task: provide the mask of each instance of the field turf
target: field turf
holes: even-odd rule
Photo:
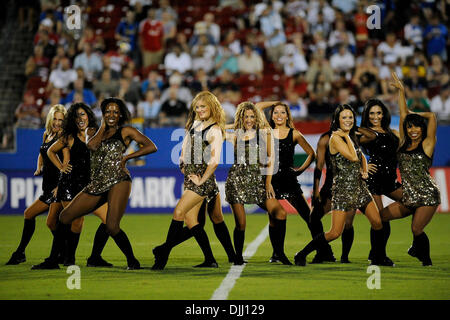
[[[52,236],[45,224],[45,216],[37,217],[35,233],[26,251],[27,262],[15,266],[4,265],[18,245],[23,225],[23,217],[18,215],[0,215],[0,300],[32,299],[65,300],[125,300],[209,300],[227,275],[230,268],[225,252],[214,234],[211,222],[207,221],[206,230],[219,265],[219,269],[200,269],[191,267],[203,261],[203,254],[193,238],[173,249],[165,271],[150,271],[154,260],[150,249],[164,241],[171,218],[170,214],[150,215],[138,215],[126,214],[120,226],[127,234],[132,244],[136,257],[140,260],[143,270],[126,271],[126,259],[110,237],[102,256],[115,266],[111,268],[86,268],[86,259],[90,253],[95,232],[100,222],[95,216],[86,216],[76,256],[80,271],[81,288],[70,290],[66,284],[69,275],[63,266],[58,270],[30,270],[31,265],[41,262],[49,254]],[[422,267],[421,263],[405,253],[413,240],[410,229],[411,217],[391,222],[391,235],[387,250],[389,256],[396,263],[396,267],[381,267],[380,280],[381,289],[367,289],[367,279],[372,274],[367,272],[368,263],[367,258],[370,245],[369,236],[370,225],[365,217],[359,214],[354,218],[355,238],[349,257],[351,264],[329,263],[318,265],[312,264],[302,267],[268,263],[272,250],[269,239],[265,239],[248,261],[227,298],[233,300],[374,300],[382,299],[393,300],[450,300],[450,214],[436,214],[426,229],[431,245],[432,267]],[[288,215],[285,250],[290,260],[310,239],[310,235],[304,223],[298,215]],[[267,225],[267,215],[250,213],[247,217],[246,246],[252,242]],[[335,256],[339,260],[342,240],[338,239],[331,243]],[[231,235],[234,227],[234,220],[230,214],[226,214],[225,219]],[[330,215],[323,217],[325,231],[330,227]],[[314,257],[313,252],[308,258],[308,263]]]

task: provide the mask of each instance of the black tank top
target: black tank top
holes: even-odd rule
[[[71,176],[75,178],[79,181],[85,181],[87,185],[89,181],[90,171],[90,152],[85,143],[80,140],[78,136],[74,136],[74,142],[72,147],[70,150],[70,162],[72,165],[72,169]]]
[[[294,129],[290,128],[287,137],[283,139],[278,139],[274,137],[276,143],[278,140],[278,153],[275,153],[275,160],[279,165],[279,172],[289,172],[291,167],[293,169],[294,163],[295,144],[293,140],[293,130]]]
[[[43,162],[42,175],[43,179],[42,183],[42,187],[43,191],[52,191],[57,185],[59,178],[59,170],[54,165],[48,157],[47,152],[51,145],[57,141],[59,137],[55,136],[51,141],[47,142],[43,142],[40,148],[40,154]],[[62,150],[57,154],[61,161],[63,160],[62,155]],[[45,139],[46,141],[47,137],[46,135]]]

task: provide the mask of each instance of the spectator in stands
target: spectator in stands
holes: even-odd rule
[[[170,5],[170,1],[168,0],[159,0],[159,7],[156,11],[155,15],[157,20],[163,20],[163,14],[166,13],[170,14],[172,20],[176,23],[178,20],[178,14],[176,10],[172,7]]]
[[[386,39],[378,45],[377,50],[377,54],[380,59],[384,59],[384,57],[389,56],[391,56],[395,58],[395,60],[404,56],[404,51],[403,47],[400,42],[397,38],[395,32],[391,31],[389,31],[386,35]]]
[[[447,56],[446,45],[448,37],[448,30],[446,26],[440,22],[439,16],[435,13],[430,19],[429,24],[425,28],[423,36],[427,42],[426,49],[427,55],[430,59],[434,55],[439,55],[443,61],[447,61]]]
[[[181,47],[179,44],[175,44],[172,48],[172,51],[167,54],[164,59],[164,66],[167,76],[170,76],[175,71],[176,71],[182,74],[186,74],[192,70],[192,59],[189,53],[183,52]]]
[[[50,60],[43,55],[43,47],[40,45],[35,45],[33,55],[28,58],[25,65],[25,74],[27,77],[36,76],[40,76],[46,78],[48,75]]]
[[[405,40],[412,46],[416,48],[422,49],[423,47],[423,29],[420,23],[420,19],[419,15],[415,14],[410,17],[410,22],[405,25],[403,29],[404,35]]]
[[[139,57],[137,47],[137,39],[138,35],[139,25],[135,18],[135,12],[131,10],[128,10],[125,18],[117,26],[115,34],[115,39],[119,42],[119,48],[121,43],[125,43],[129,45],[129,49],[128,53],[129,57],[133,59],[137,64],[139,61]]]
[[[94,29],[93,27],[88,25],[83,31],[82,35],[79,41],[78,42],[78,46],[77,46],[79,51],[84,50],[85,43],[89,43],[91,45],[92,51],[96,52],[100,53],[99,54],[105,50],[105,44],[104,40],[102,36],[96,34]]]
[[[238,56],[238,67],[240,75],[254,75],[261,79],[262,77],[263,67],[264,67],[262,58],[247,45],[243,45],[243,53]]]
[[[308,84],[305,77],[305,72],[300,72],[290,77],[287,77],[286,80],[284,84],[284,92],[286,96],[290,93],[293,92],[297,93],[299,97],[304,98],[306,98],[307,94],[307,88]]]
[[[356,60],[356,65],[357,65],[363,62],[364,60],[371,61],[374,66],[378,68],[381,67],[382,63],[382,59],[378,58],[376,54],[376,52],[374,46],[370,45],[368,45],[364,50],[364,54],[357,57]]]
[[[37,129],[41,127],[41,120],[40,113],[41,109],[39,107],[36,103],[34,94],[30,91],[25,91],[23,98],[23,102],[19,104],[15,111],[16,127],[20,128],[24,128]]]
[[[43,7],[43,6],[42,2],[48,2],[50,1],[41,1],[41,13],[39,16],[39,23],[46,19],[50,19],[55,27],[56,32],[57,34],[61,34],[63,29],[64,18],[62,12],[58,10],[57,10],[60,5],[59,1],[56,1],[59,3],[53,3],[49,6],[47,8]]]
[[[209,78],[207,73],[204,69],[200,67],[196,71],[194,76],[191,81],[188,81],[188,86],[194,95],[202,91],[210,91],[211,87],[212,87],[212,83]]]
[[[231,74],[237,74],[239,71],[238,60],[236,56],[232,53],[229,47],[225,46],[220,46],[217,51],[217,55],[215,59],[215,75],[220,77],[224,70],[228,70]]]
[[[439,94],[432,98],[430,105],[430,107],[431,111],[437,114],[438,121],[439,120],[450,120],[450,83],[448,83],[441,87],[440,92]]]
[[[323,79],[324,87],[329,91],[331,88],[331,84],[334,78],[334,72],[330,65],[328,60],[325,57],[324,51],[319,49],[315,53],[310,64],[310,66],[306,74],[306,79],[308,83],[308,91],[313,93],[315,84],[319,78],[319,73]]]
[[[383,60],[384,64],[380,69],[379,75],[381,91],[382,96],[380,99],[384,101],[392,102],[397,100],[396,94],[396,90],[395,90],[388,84],[391,80],[392,76],[392,72],[395,72],[399,78],[404,78],[400,66],[398,66],[398,61],[395,54],[390,54],[385,55]]]
[[[160,120],[159,121],[162,126],[171,126],[182,127],[184,122],[186,121],[186,117],[188,112],[187,104],[183,101],[178,98],[178,87],[170,87],[167,100],[164,100],[162,103],[159,115]]]
[[[317,13],[317,22],[309,25],[309,30],[311,35],[313,35],[319,33],[325,37],[327,37],[331,30],[331,24],[326,21],[322,12]]]
[[[58,68],[54,69],[50,74],[49,80],[47,88],[47,92],[51,92],[53,88],[61,89],[63,92],[67,92],[70,84],[74,82],[77,78],[77,72],[73,69],[72,69],[70,65],[70,61],[67,57],[63,57],[60,61]]]
[[[278,12],[273,6],[272,2],[268,2],[267,7],[263,11],[259,20],[260,24],[260,28],[265,37],[265,41],[264,43],[266,51],[267,56],[274,65],[279,68],[279,60],[284,52],[284,47],[287,40],[284,30],[283,21],[280,14]]]
[[[152,89],[148,89],[145,94],[145,100],[139,102],[137,108],[137,116],[144,119],[144,125],[147,127],[155,127],[159,125],[158,120],[158,115],[161,108],[161,102],[159,99],[159,91]]]
[[[349,51],[346,44],[343,43],[338,46],[338,51],[331,56],[330,61],[331,68],[336,72],[344,72],[347,79],[351,79],[353,70],[355,66],[355,58],[353,54]]]
[[[379,77],[378,79],[379,72],[378,68],[374,64],[372,59],[368,58],[364,58],[361,62],[357,63],[351,82],[355,86],[357,90],[362,87],[371,86],[378,90]]]
[[[50,91],[50,93],[49,98],[44,105],[41,111],[41,123],[44,124],[46,123],[46,118],[48,113],[52,106],[57,105],[55,104],[60,104],[61,98],[61,90],[56,88],[55,88]]]
[[[212,86],[213,91],[214,89],[214,93],[217,97],[216,90],[219,91],[225,92],[230,90],[236,92],[234,91],[239,91],[239,86],[234,82],[234,78],[232,73],[227,69],[224,69],[220,76],[219,76],[216,81]]]
[[[37,32],[39,33],[39,38],[36,44],[37,45],[41,45],[43,48],[43,55],[51,61],[55,55],[56,53],[56,42],[49,38],[49,34],[47,30],[43,29]]]
[[[146,19],[148,15],[148,10],[151,6],[152,4],[152,0],[129,0],[129,3],[135,13],[135,17],[137,22],[139,23]]]
[[[83,52],[76,56],[74,60],[74,64],[73,66],[76,70],[79,66],[84,70],[86,77],[89,81],[93,81],[102,70],[103,69],[103,65],[101,57],[96,53],[93,52],[91,43],[85,41],[83,48]]]
[[[203,44],[198,44],[193,47],[192,52],[192,72],[196,72],[201,69],[202,70],[206,71],[206,73],[211,74],[214,69],[214,50],[212,54],[208,52],[207,52],[206,48]]]
[[[176,88],[177,95],[177,99],[182,101],[187,105],[189,105],[192,99],[192,94],[190,90],[184,85],[183,84],[183,78],[181,74],[177,72],[176,72],[170,76],[169,81],[169,87],[167,88],[162,92],[160,100],[165,101],[169,99],[169,93],[171,88]]]
[[[213,42],[215,45],[219,44],[220,40],[221,30],[219,25],[214,22],[215,17],[213,13],[209,12],[206,12],[202,20],[195,23],[194,28],[194,35],[199,35],[205,33],[212,38]]]
[[[223,46],[228,46],[233,53],[233,54],[238,55],[242,53],[242,49],[241,42],[237,36],[237,32],[235,28],[230,28],[226,31],[223,42],[222,43]]]
[[[74,89],[63,98],[62,98],[60,103],[64,105],[74,102],[83,102],[90,106],[94,105],[95,104],[97,100],[95,95],[93,91],[89,89],[85,88],[83,78],[76,78],[78,79],[74,81]],[[81,101],[74,96],[77,94],[79,99],[79,97],[81,97]]]
[[[319,16],[323,14],[323,19],[326,24],[331,25],[335,22],[335,10],[326,1],[322,0],[310,0],[307,15],[308,19],[307,20],[311,27],[319,23]],[[323,35],[328,36],[328,31]]]
[[[124,75],[123,75],[119,81],[119,91],[117,96],[121,99],[125,101],[127,105],[130,109],[130,114],[131,112],[134,117],[134,115],[131,111],[135,109],[137,105],[141,98],[139,84],[138,84],[132,79]],[[131,106],[128,105],[131,104]]]
[[[104,68],[107,68],[111,70],[111,77],[117,80],[119,79],[123,69],[127,66],[135,62],[128,55],[128,47],[122,43],[117,49],[110,50],[103,55],[102,59]]]
[[[359,54],[365,50],[363,49],[367,46],[369,39],[369,32],[367,26],[367,20],[369,16],[366,12],[366,8],[365,3],[361,1],[357,5],[357,10],[353,17],[353,23],[355,30],[355,36],[357,51],[356,53]]]
[[[164,85],[164,82],[162,76],[155,70],[150,70],[148,74],[146,79],[141,83],[141,92],[142,96],[146,96],[145,95],[148,90],[153,90],[158,92],[158,94],[161,92]]]
[[[424,97],[421,92],[421,91],[417,90],[413,90],[412,92],[411,90],[411,96],[407,99],[407,103],[408,109],[414,112],[428,112],[432,109],[430,109],[430,104],[427,97]]]
[[[443,64],[442,58],[438,55],[432,55],[431,58],[431,63],[429,68],[427,68],[427,79],[429,87],[434,87],[438,88],[443,85],[449,82],[450,79],[449,76],[447,67]]]
[[[62,45],[58,45],[56,48],[56,53],[54,57],[53,57],[51,61],[50,70],[53,70],[59,67],[60,63],[60,62],[63,58],[67,58],[66,52],[64,46]],[[70,62],[70,59],[69,60]]]
[[[301,72],[306,72],[308,65],[304,56],[294,44],[290,43],[285,45],[284,54],[280,59],[280,63],[283,67],[284,74],[289,77]]]
[[[177,33],[177,25],[171,13],[167,11],[163,11],[165,12],[162,12],[161,21],[163,25],[163,36],[165,47],[170,47],[176,42],[175,38]]]
[[[142,58],[142,67],[147,67],[151,65],[156,65],[160,64],[163,60],[164,48],[164,30],[163,25],[161,21],[155,18],[155,14],[156,12],[154,8],[149,8],[147,18],[140,23],[139,28],[139,44],[141,52]]]
[[[218,90],[216,95],[218,100],[219,100],[224,111],[226,116],[226,123],[233,123],[235,118],[236,109],[236,105],[232,102],[232,91],[222,91]]]
[[[101,93],[106,98],[110,97],[114,97],[118,95],[119,89],[119,82],[116,80],[112,79],[111,73],[111,69],[104,69],[101,76],[101,79],[96,81],[94,85],[93,91],[98,98]]]
[[[335,27],[330,33],[328,40],[328,46],[333,54],[338,51],[341,44],[345,44],[349,46],[349,50],[353,53],[357,52],[356,51],[356,42],[353,33],[347,30],[345,25],[345,21],[341,20],[337,20],[335,23]]]
[[[410,68],[409,66],[409,71],[408,76],[404,77],[405,78],[403,84],[404,82],[405,92],[407,97],[411,97],[413,96],[412,91],[417,91],[419,92],[421,97],[426,98],[427,96],[427,88],[428,86],[427,81],[425,77],[421,77],[419,76],[417,67],[413,66],[411,66]]]
[[[308,113],[307,104],[303,98],[299,96],[297,92],[293,91],[291,91],[286,94],[286,99],[285,103],[289,106],[290,112],[293,119],[294,120],[298,120],[305,119],[308,115]]]

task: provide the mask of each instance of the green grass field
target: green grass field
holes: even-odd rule
[[[85,266],[92,247],[92,242],[99,220],[93,216],[86,217],[76,257],[81,270],[81,289],[68,290],[66,283],[69,276],[64,266],[59,270],[30,270],[31,265],[41,262],[50,252],[51,234],[45,225],[45,216],[38,217],[35,233],[26,251],[27,261],[17,266],[5,266],[6,262],[18,245],[23,225],[23,216],[0,216],[0,299],[53,299],[75,300],[79,299],[190,300],[209,300],[220,285],[230,269],[225,253],[214,234],[211,223],[207,220],[206,229],[216,258],[219,264],[219,269],[197,269],[191,267],[203,261],[203,256],[195,240],[191,239],[174,249],[165,270],[152,272],[153,256],[150,250],[165,239],[171,215],[128,215],[123,218],[121,226],[128,234],[136,255],[144,270],[126,271],[126,260],[110,237],[102,256],[115,266],[111,268],[89,268]],[[422,267],[420,262],[406,254],[412,240],[410,228],[411,218],[391,222],[391,236],[387,251],[396,264],[395,268],[381,267],[381,289],[368,289],[367,257],[369,249],[369,224],[366,218],[359,214],[354,219],[355,238],[350,256],[351,264],[331,263],[301,267],[267,263],[273,249],[268,238],[261,244],[242,272],[228,296],[232,300],[277,300],[382,299],[395,300],[450,299],[450,214],[436,214],[426,230],[431,242],[432,267]],[[290,260],[311,239],[305,224],[298,215],[288,215],[285,250]],[[246,245],[250,244],[267,225],[267,216],[260,214],[249,214],[247,220]],[[340,239],[331,243],[336,257],[340,257],[341,243]],[[225,218],[231,234],[234,227],[233,217],[228,213]],[[330,216],[325,216],[323,220],[325,231],[329,228]],[[307,257],[309,262],[313,257],[314,253]]]

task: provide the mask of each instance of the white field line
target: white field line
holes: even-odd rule
[[[212,296],[210,300],[226,300],[230,292],[233,288],[237,280],[240,276],[242,272],[245,267],[245,264],[241,265],[232,265],[227,275],[224,279],[221,284],[216,290]],[[256,252],[259,246],[264,242],[268,235],[268,224],[267,224],[253,242],[249,244],[243,254],[244,258],[251,258]]]

